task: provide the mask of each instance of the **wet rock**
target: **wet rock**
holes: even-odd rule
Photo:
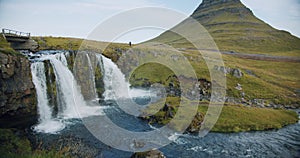
[[[131,157],[132,158],[166,158],[161,151],[157,150],[153,150],[145,152],[134,153]]]
[[[165,112],[165,118],[173,118],[174,116],[173,109],[174,111],[173,107],[167,104],[165,104],[162,110]]]
[[[186,131],[192,133],[199,132],[199,131],[201,127],[202,121],[203,123],[204,115],[198,112],[197,113],[194,118],[192,122],[189,126]]]

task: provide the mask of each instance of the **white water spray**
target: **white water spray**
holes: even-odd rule
[[[34,127],[35,130],[39,132],[50,133],[54,133],[61,130],[65,127],[63,123],[58,120],[53,119],[52,114],[52,109],[49,107],[47,93],[47,89],[45,71],[44,63],[42,62],[36,62],[31,65],[32,79],[36,89],[37,95],[38,105],[39,123],[38,125]]]
[[[107,58],[102,55],[97,55],[98,60],[101,64],[102,61],[102,65],[104,73],[104,79],[103,79],[105,87],[105,91],[103,95],[106,100],[111,100],[131,98],[144,97],[150,96],[150,92],[145,90],[133,88],[130,88],[130,84],[126,81],[125,76],[114,62]]]
[[[101,107],[96,105],[90,106],[87,105],[87,102],[84,101],[83,97],[75,79],[72,73],[69,69],[67,63],[66,56],[62,53],[53,55],[43,55],[39,60],[39,62],[33,63],[31,67],[33,81],[35,85],[38,97],[38,106],[40,118],[39,123],[34,129],[38,132],[49,133],[55,133],[63,129],[68,119],[80,118],[97,115],[104,115]],[[45,71],[43,60],[49,60],[53,68],[56,79],[56,83],[58,106],[58,113],[55,119],[52,116],[52,110],[49,104],[47,94],[47,89]]]

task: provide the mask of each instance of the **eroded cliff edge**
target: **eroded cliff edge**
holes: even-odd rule
[[[18,52],[10,53],[1,50],[0,53],[0,128],[9,128],[13,127],[16,128],[20,128],[29,127],[35,123],[37,118],[37,109],[36,92],[32,81],[30,68],[30,64],[29,60],[25,57],[16,53]]]

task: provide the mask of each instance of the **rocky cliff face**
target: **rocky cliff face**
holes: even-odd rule
[[[201,5],[200,5],[198,9],[201,8],[203,8],[211,6],[218,4],[222,4],[235,3],[240,3],[240,0],[203,0]]]
[[[14,127],[19,128],[28,127],[33,124],[36,120],[37,110],[36,92],[33,84],[31,78],[30,63],[27,58],[20,55],[12,55],[8,53],[4,53],[0,52],[0,127]]]

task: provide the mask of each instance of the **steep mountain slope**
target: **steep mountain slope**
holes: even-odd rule
[[[240,0],[203,0],[203,2],[194,12],[191,16],[204,26],[204,27],[213,38],[217,45],[220,51],[224,51],[222,55],[225,66],[222,70],[227,74],[227,97],[237,98],[242,102],[257,102],[259,100],[263,101],[267,104],[288,106],[299,107],[300,103],[300,80],[298,76],[300,75],[300,63],[298,59],[300,58],[300,39],[285,31],[275,29],[256,17],[249,8],[242,4]],[[182,37],[173,32],[180,31],[192,36],[196,42],[205,42],[206,37],[200,37],[194,30],[190,28],[192,22],[190,19],[186,19],[175,27],[155,38],[149,42],[160,42],[178,48],[188,48],[186,49],[181,49],[186,57],[189,59],[199,78],[204,78],[210,81],[210,75],[204,60],[197,60],[200,52],[190,48],[194,48],[192,44]],[[224,69],[232,70],[234,69],[241,70],[242,77],[237,78],[233,76]],[[210,49],[210,47],[200,43],[200,49]],[[294,61],[290,60],[279,60],[284,58],[289,59],[295,59]],[[273,60],[269,60],[260,57],[269,57]],[[203,30],[199,30],[200,36]],[[141,72],[147,72],[144,68]],[[236,85],[242,85],[241,89]]]
[[[285,52],[284,55],[292,55],[294,56],[300,53],[300,39],[285,31],[275,29],[256,17],[249,8],[242,4],[240,0],[203,0],[202,4],[195,10],[191,17],[195,19],[205,27],[213,38],[218,46],[220,50],[229,51],[235,51],[243,53],[271,54],[282,55],[278,52]],[[151,41],[167,43],[177,47],[191,47],[185,39],[169,31],[167,31],[156,38]],[[177,27],[184,24],[182,21]],[[183,28],[187,30],[190,28]]]

